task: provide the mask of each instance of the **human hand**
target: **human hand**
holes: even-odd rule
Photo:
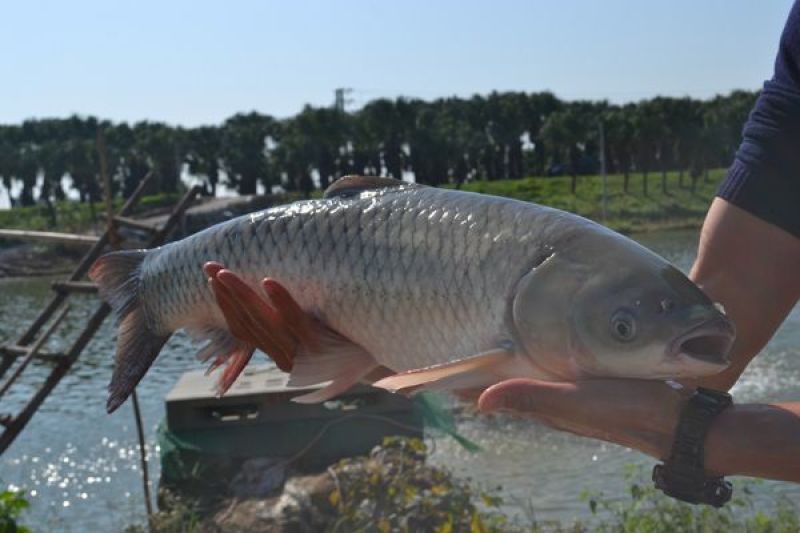
[[[284,287],[270,278],[264,278],[261,283],[262,293],[257,292],[235,273],[216,262],[207,262],[203,268],[218,305],[233,336],[242,341],[256,347],[272,358],[280,369],[287,372],[292,369],[294,359],[299,344],[304,343],[314,347],[318,337],[312,318],[302,310],[294,299]]]
[[[668,454],[672,444],[673,434],[682,408],[692,390],[663,382],[628,379],[599,379],[568,383],[547,382],[529,379],[512,379],[494,385],[484,391],[477,402],[481,412],[507,411],[537,420],[551,427],[633,448],[663,460]]]

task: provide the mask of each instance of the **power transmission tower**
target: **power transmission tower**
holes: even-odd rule
[[[337,111],[344,112],[347,104],[352,103],[352,99],[346,98],[346,94],[347,95],[353,92],[353,88],[335,88],[335,96],[334,107]]]

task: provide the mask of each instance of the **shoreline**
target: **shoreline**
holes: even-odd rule
[[[556,208],[582,216],[627,236],[664,231],[699,230],[725,170],[715,169],[709,173],[709,179],[698,180],[695,190],[688,189],[678,172],[668,172],[664,182],[660,173],[651,173],[648,179],[649,195],[642,194],[644,182],[642,174],[631,174],[629,178],[629,192],[623,192],[623,175],[609,175],[606,180],[605,209],[607,216],[603,218],[603,179],[599,176],[579,176],[576,194],[569,193],[569,177],[530,177],[517,180],[478,181],[464,183],[460,190],[518,199]],[[2,243],[0,247],[0,279],[41,277],[68,273],[85,251],[81,248],[68,248],[57,245],[22,243],[18,244]],[[269,206],[274,199],[255,197],[233,197],[209,201],[197,208],[203,225],[210,225],[225,219],[223,215],[233,208],[238,214]],[[33,208],[16,208],[6,212],[0,222],[18,228],[42,230],[53,230],[42,223],[41,211]],[[68,204],[60,208],[72,214],[73,219],[87,220],[90,206],[77,204]],[[95,223],[69,229],[86,232],[92,229]],[[158,197],[159,203],[164,203],[164,198]]]
[[[75,267],[83,253],[77,250],[66,250],[57,246],[24,243],[0,248],[0,280],[11,279],[24,279],[49,277],[69,274]]]

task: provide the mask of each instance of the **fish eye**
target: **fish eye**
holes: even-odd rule
[[[636,322],[634,316],[629,312],[625,310],[620,310],[612,315],[611,322],[611,330],[613,335],[619,340],[625,342],[632,340],[636,335]]]

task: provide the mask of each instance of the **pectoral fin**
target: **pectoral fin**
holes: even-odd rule
[[[455,390],[492,385],[498,378],[498,369],[512,362],[515,356],[513,352],[503,349],[497,349],[479,354],[465,359],[432,367],[409,371],[385,378],[372,384],[376,387],[383,388],[392,392],[414,393],[423,390]]]
[[[379,374],[381,367],[366,350],[349,339],[326,327],[321,327],[317,339],[319,344],[315,349],[304,344],[299,347],[289,381],[289,386],[306,386],[331,381],[329,385],[320,390],[293,398],[292,401],[299,403],[315,403],[328,400],[344,392],[355,384]]]

